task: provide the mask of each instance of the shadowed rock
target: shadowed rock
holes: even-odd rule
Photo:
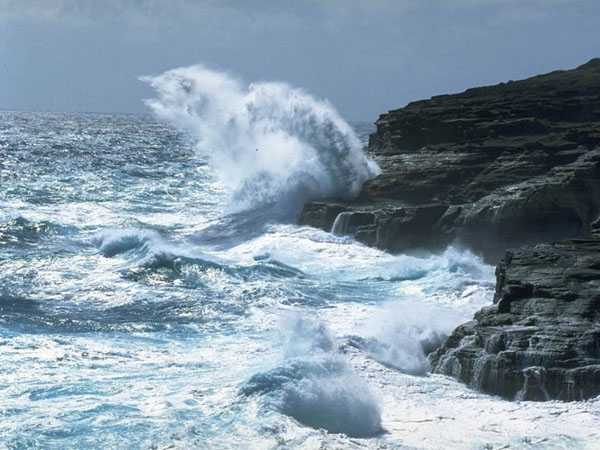
[[[347,223],[352,221],[347,213],[369,213],[372,219],[370,223],[348,228],[345,232],[368,244],[392,251],[405,251],[412,248],[435,249],[458,240],[491,261],[497,261],[508,247],[559,239],[590,236],[590,225],[600,213],[600,59],[595,59],[573,70],[558,71],[524,80],[468,90],[461,94],[437,96],[381,115],[376,123],[377,131],[370,137],[369,152],[382,168],[382,173],[365,184],[359,197],[353,202],[316,202],[305,205],[299,222],[330,231],[338,214],[345,211]]]

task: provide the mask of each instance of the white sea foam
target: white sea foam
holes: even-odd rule
[[[397,350],[404,338],[411,339],[408,348],[432,331],[444,330],[446,308],[471,320],[473,312],[493,300],[493,269],[468,252],[455,249],[425,257],[392,255],[313,228],[278,225],[259,228],[255,219],[226,226],[221,236],[234,236],[233,243],[222,246],[192,238],[198,227],[226,208],[223,186],[201,168],[191,171],[187,141],[173,160],[165,163],[165,128],[138,118],[81,115],[6,113],[3,140],[8,136],[8,170],[25,176],[5,178],[0,195],[0,227],[9,245],[0,245],[0,365],[0,384],[10,386],[10,395],[0,395],[2,445],[11,448],[120,448],[128,443],[141,448],[313,448],[534,449],[598,448],[600,398],[577,402],[511,402],[481,393],[453,379],[435,374],[417,377],[406,373],[416,359]],[[162,171],[144,179],[119,169],[123,156],[150,171],[169,163],[179,176],[167,179]],[[282,311],[292,307],[314,320],[287,318],[282,322],[283,342],[272,342]],[[13,225],[44,231],[23,244],[14,241]],[[160,152],[160,159],[145,158],[140,141]],[[357,350],[347,343],[360,340],[377,344]],[[361,439],[314,429],[319,428],[373,438]],[[224,261],[219,269],[207,262],[206,254]],[[95,238],[96,248],[88,240],[94,230],[107,230]],[[55,144],[59,144],[51,158],[39,158]],[[102,258],[100,248],[114,256]],[[423,311],[415,303],[432,307]]]
[[[283,83],[263,82],[245,85],[228,74],[197,65],[171,70],[158,76],[140,78],[155,89],[157,97],[146,102],[158,117],[192,134],[198,143],[197,149],[207,157],[223,182],[232,190],[235,208],[243,209],[261,204],[276,202],[294,212],[305,200],[323,197],[350,197],[356,194],[366,180],[378,173],[378,167],[364,155],[360,141],[353,130],[327,101],[318,100],[303,91]]]
[[[429,371],[430,367],[427,357],[427,353],[439,346],[455,327],[465,320],[464,315],[450,308],[425,302],[421,300],[400,300],[389,304],[365,324],[364,330],[366,335],[372,335],[371,339],[366,340],[364,347],[376,360],[406,373],[417,375],[423,375]]]
[[[378,284],[386,287],[380,306],[367,310],[372,317],[360,319],[360,330],[348,328],[342,331],[356,338],[354,342],[376,360],[406,373],[422,375],[429,371],[427,353],[439,345],[456,326],[470,319],[475,311],[491,302],[493,291],[493,267],[486,265],[480,258],[468,251],[450,247],[439,255],[424,255],[420,257],[405,255],[391,255],[376,249],[366,247],[349,238],[339,237],[311,229],[277,225],[270,232],[229,251],[228,256],[242,259],[248,255],[267,254],[276,260],[301,270],[308,275],[354,283],[361,281],[374,290]],[[294,332],[286,335],[287,349],[294,355],[310,353],[311,345],[331,342],[321,324],[303,321],[286,322],[285,328]],[[307,334],[312,339],[300,339]]]
[[[397,282],[399,286],[407,286],[412,280],[415,287],[425,287],[428,291],[439,290],[445,292],[464,291],[471,285],[478,285],[494,282],[494,268],[483,263],[481,258],[468,251],[450,247],[440,254],[433,254],[420,256],[402,255],[393,255],[372,247],[368,247],[348,237],[339,237],[314,228],[285,225],[274,225],[265,233],[226,251],[227,257],[238,259],[247,259],[257,255],[269,255],[275,259],[309,274],[347,281],[368,280],[376,280]]]

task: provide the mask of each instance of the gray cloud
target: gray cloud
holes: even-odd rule
[[[348,118],[374,120],[378,113],[418,98],[564,67],[574,66],[598,54],[600,3],[596,0],[283,0],[195,0],[0,0],[0,108],[72,110],[143,111],[142,99],[150,94],[137,79],[139,75],[157,73],[170,68],[200,62],[235,73],[247,80],[284,80],[331,100]]]
[[[319,14],[334,14],[341,17],[358,14],[365,16],[375,16],[381,14],[396,14],[414,11],[443,10],[500,10],[515,18],[537,16],[542,17],[560,8],[583,11],[593,6],[595,2],[587,0],[387,0],[277,0],[142,0],[0,0],[0,17],[22,17],[54,19],[90,19],[88,20],[151,18],[174,19],[223,11],[242,11],[246,14],[254,15],[259,14],[275,15],[282,14],[314,17]]]

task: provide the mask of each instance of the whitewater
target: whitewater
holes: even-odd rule
[[[0,448],[185,449],[347,448],[374,449],[599,449],[600,402],[512,402],[484,394],[444,376],[431,374],[426,354],[456,326],[471,319],[474,312],[493,301],[495,270],[467,250],[453,247],[432,255],[393,255],[363,245],[348,237],[294,224],[305,201],[326,198],[352,198],[379,169],[364,151],[371,124],[348,124],[332,105],[284,83],[247,83],[225,73],[196,65],[141,79],[155,90],[146,115],[0,112]]]

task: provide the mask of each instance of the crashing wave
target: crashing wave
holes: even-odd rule
[[[198,142],[197,148],[204,155],[233,193],[234,209],[241,210],[267,204],[274,203],[294,214],[306,200],[324,197],[351,197],[357,194],[364,182],[378,173],[378,166],[365,156],[361,144],[354,131],[328,102],[315,99],[305,92],[282,83],[264,82],[246,85],[227,74],[198,65],[168,71],[160,75],[140,78],[155,89],[158,98],[145,101],[158,117],[191,134]]]
[[[106,257],[112,257],[139,248],[152,241],[158,242],[160,239],[160,235],[154,231],[135,229],[125,229],[121,230],[115,229],[110,229],[101,232],[94,236],[93,242],[99,249],[102,254]]]
[[[221,267],[221,263],[210,257],[197,251],[191,251],[179,245],[166,241],[156,231],[131,228],[133,229],[108,229],[97,234],[92,240],[104,257],[112,257],[132,251],[136,265],[151,269],[164,268],[176,270],[181,266],[187,264],[198,264],[215,267]]]

